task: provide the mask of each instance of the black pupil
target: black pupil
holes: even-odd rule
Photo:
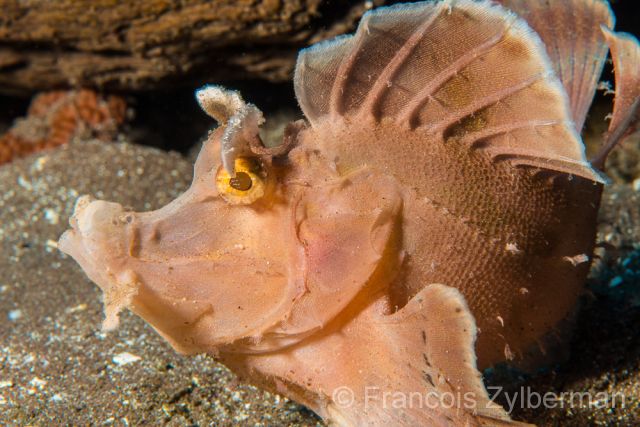
[[[243,172],[236,172],[236,176],[229,179],[229,185],[233,188],[237,190],[244,191],[248,191],[252,186],[252,182],[251,178],[247,173]]]

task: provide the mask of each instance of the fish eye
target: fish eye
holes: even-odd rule
[[[250,204],[263,197],[266,191],[267,178],[267,174],[261,163],[258,159],[243,157],[235,159],[235,176],[231,177],[224,167],[220,166],[216,175],[216,186],[220,195],[228,202],[232,204]]]
[[[229,179],[229,185],[235,189],[241,191],[246,191],[250,190],[253,185],[252,179],[247,173],[243,172],[237,172],[235,177]]]

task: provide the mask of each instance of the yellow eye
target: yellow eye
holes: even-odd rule
[[[236,158],[235,165],[236,177],[231,177],[224,167],[220,166],[216,176],[216,184],[219,194],[228,202],[232,204],[250,204],[263,197],[267,189],[267,176],[266,172],[258,160],[249,158]]]

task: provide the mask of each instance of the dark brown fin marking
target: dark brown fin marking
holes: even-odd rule
[[[555,1],[525,0],[498,0],[501,4],[517,13],[526,20],[542,39],[557,74],[562,82],[569,97],[573,119],[578,131],[582,129],[588,111],[593,99],[598,81],[607,56],[607,47],[604,37],[597,29],[602,25],[613,29],[614,17],[607,3],[600,0],[571,0]]]
[[[474,101],[460,110],[455,112],[441,121],[424,127],[430,132],[444,132],[445,129],[449,128],[464,119],[485,108],[495,104],[521,91],[531,86],[536,82],[546,77],[543,74],[535,75],[517,83],[512,86],[500,89],[490,94],[483,98]],[[509,126],[509,124],[504,124],[500,126]]]
[[[313,129],[328,123],[337,123],[352,117],[351,126],[388,125],[442,137],[453,134],[459,136],[486,130],[482,145],[490,155],[503,157],[515,164],[556,170],[603,182],[603,178],[586,160],[583,145],[573,123],[566,94],[554,71],[538,36],[517,15],[487,1],[447,0],[439,2],[402,4],[365,13],[355,35],[320,44],[300,52],[295,77],[295,89],[298,100]],[[465,125],[469,118],[480,118],[481,127]],[[519,124],[511,131],[514,122]]]
[[[602,169],[607,156],[612,149],[640,127],[640,45],[635,37],[626,33],[613,33],[605,27],[601,27],[610,49],[614,65],[615,79],[615,96],[613,112],[604,144],[592,161],[595,167]]]

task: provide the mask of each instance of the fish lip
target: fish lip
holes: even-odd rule
[[[59,238],[57,246],[59,250],[65,254],[73,257],[72,253],[74,245],[74,241],[78,239],[78,234],[75,228],[72,225],[72,228],[65,230]]]
[[[82,195],[76,199],[72,213],[68,221],[70,228],[64,231],[58,240],[58,249],[65,254],[77,259],[82,256],[80,252],[73,249],[82,247],[82,235],[79,229],[79,224],[78,219],[85,210],[88,205],[96,199],[89,195]]]
[[[101,200],[85,194],[76,200],[73,212],[69,220],[70,228],[63,232],[58,241],[58,249],[75,260],[90,280],[94,282],[104,293],[120,286],[112,272],[122,266],[126,252],[119,250],[127,246],[121,243],[126,233],[126,229],[129,224],[118,220],[120,216],[127,213],[122,206],[116,203]],[[107,240],[107,244],[102,243]]]
[[[96,200],[93,196],[89,195],[82,195],[76,199],[71,217],[69,219],[69,224],[73,230],[79,230],[79,219],[86,210],[89,205]]]
[[[89,195],[83,195],[76,200],[73,212],[69,220],[70,227],[60,237],[58,243],[59,250],[75,259],[85,270],[90,265],[94,265],[112,263],[126,253],[126,237],[131,220],[126,219],[131,213],[126,211],[120,204],[97,199]]]

